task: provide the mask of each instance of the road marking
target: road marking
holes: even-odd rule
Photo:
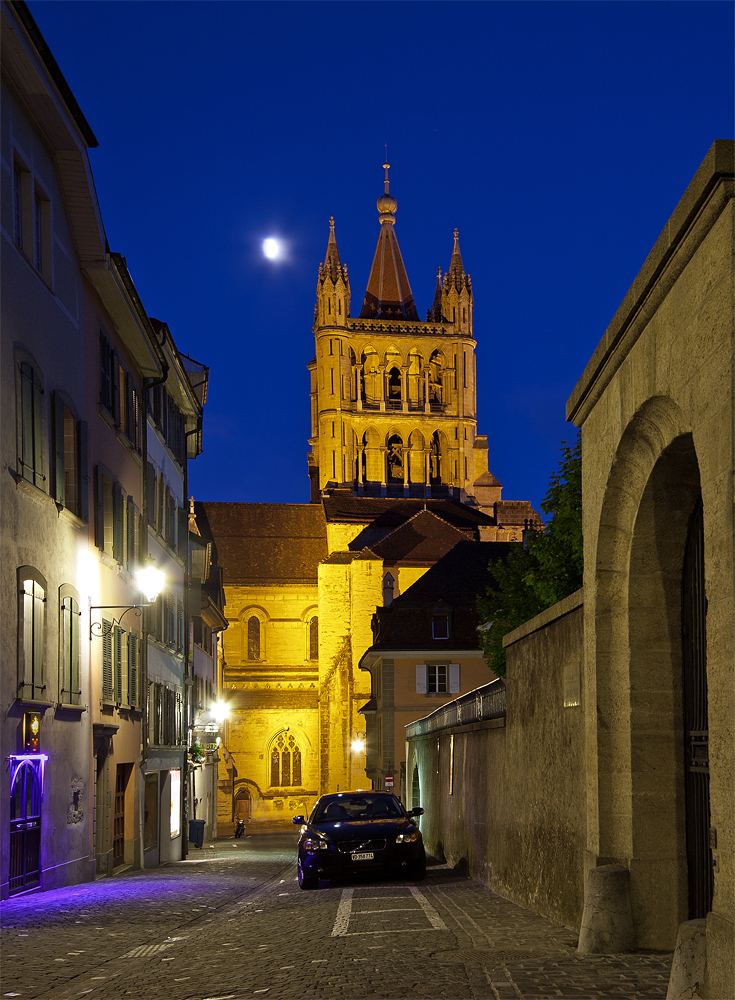
[[[421,891],[414,886],[407,886],[408,890],[418,904],[418,908],[393,908],[378,910],[365,909],[361,910],[353,910],[353,904],[354,888],[347,888],[343,890],[331,936],[359,936],[400,933],[419,933],[423,931],[444,930],[448,929],[436,910],[429,902]],[[348,930],[350,920],[352,916],[369,915],[376,913],[395,912],[410,912],[417,913],[421,911],[431,926],[422,928],[399,928],[353,932]],[[379,897],[359,897],[366,900],[381,899],[406,899],[406,896],[399,896]]]

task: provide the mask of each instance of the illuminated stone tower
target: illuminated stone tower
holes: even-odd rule
[[[347,268],[340,260],[332,218],[325,262],[319,266],[314,326],[316,356],[309,366],[311,377],[311,430],[309,462],[313,501],[328,487],[350,488],[356,495],[410,497],[453,496],[461,500],[485,504],[500,499],[500,486],[487,471],[487,438],[476,434],[476,376],[473,329],[473,296],[470,277],[464,270],[456,229],[449,268],[443,278],[439,269],[434,300],[425,322],[420,321],[395,233],[396,199],[389,193],[388,164],[385,164],[385,192],[377,201],[381,229],[359,318],[350,316],[351,295]]]

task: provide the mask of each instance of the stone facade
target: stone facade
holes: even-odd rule
[[[679,924],[689,917],[707,917],[708,997],[732,996],[735,860],[733,802],[734,634],[733,491],[734,449],[733,143],[719,140],[712,146],[593,355],[567,404],[567,417],[582,429],[585,568],[585,712],[588,785],[586,867],[618,862],[629,868],[634,921],[639,947],[673,948]],[[693,694],[687,692],[683,660],[693,625],[686,620],[685,556],[701,501],[702,620],[697,649],[706,651],[704,712],[697,726],[683,725]],[[713,897],[692,882],[694,833],[686,825],[697,821],[685,788],[693,770],[703,773],[709,767],[709,819],[701,817],[703,871],[714,869]],[[698,889],[704,892],[703,912],[694,912]]]

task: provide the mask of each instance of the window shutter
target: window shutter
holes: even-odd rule
[[[111,360],[112,376],[112,403],[111,412],[114,420],[117,425],[121,425],[121,386],[120,382],[121,370],[120,360],[116,352],[112,352]]]
[[[113,639],[114,673],[114,698],[119,704],[122,700],[123,662],[122,648],[124,632],[119,626],[115,625]]]
[[[79,465],[78,472],[78,510],[79,516],[83,521],[88,522],[89,518],[88,488],[89,484],[88,467],[88,424],[84,421],[79,421],[77,427]]]
[[[459,664],[449,664],[449,693],[460,693],[460,668]]]
[[[99,401],[102,406],[110,412],[112,408],[112,393],[111,372],[110,368],[111,364],[111,355],[109,345],[105,336],[100,332],[99,344],[100,358],[100,384]]]
[[[186,508],[182,506],[178,508],[178,529],[177,544],[179,557],[186,565],[188,556],[188,514]]]
[[[425,664],[416,664],[416,692],[419,694],[426,694],[427,690],[427,668]]]
[[[102,699],[108,701],[113,700],[113,638],[112,633],[113,627],[111,622],[103,617],[102,622]]]
[[[184,645],[184,633],[183,610],[183,605],[181,601],[177,601],[176,614],[176,647],[179,652],[183,651]]]
[[[124,544],[124,512],[123,493],[122,488],[118,482],[113,482],[112,487],[113,511],[113,557],[118,563],[122,564],[125,559]]]
[[[164,512],[165,508],[164,504],[165,498],[164,492],[166,487],[165,487],[163,475],[161,474],[158,478],[158,485],[157,508],[156,521],[155,526],[158,533],[162,536],[164,535]]]
[[[80,636],[81,614],[78,603],[73,598],[69,598],[70,606],[70,612],[69,616],[70,622],[70,704],[79,704],[81,696],[80,681]]]
[[[94,470],[95,534],[95,545],[103,551],[105,546],[104,503],[104,476],[99,467],[97,465]]]
[[[59,393],[54,391],[53,396],[54,420],[54,498],[57,503],[64,504],[65,500],[64,425],[64,403]]]
[[[34,459],[33,440],[33,368],[27,363],[22,361],[20,365],[21,379],[21,419],[22,423],[21,434],[20,462],[22,469],[22,477],[33,483],[33,463]]]
[[[126,508],[127,520],[127,567],[130,572],[133,572],[137,563],[137,555],[136,536],[138,524],[138,510],[131,496],[128,496]]]
[[[42,429],[43,425],[42,402],[42,390],[38,374],[33,369],[33,380],[32,384],[33,394],[33,449],[34,473],[33,482],[37,487],[42,488],[45,478],[43,474],[43,438]]]
[[[167,592],[166,597],[166,636],[165,641],[170,647],[174,647],[176,643],[176,607],[173,595]]]
[[[131,707],[138,707],[138,636],[133,633],[129,633],[128,638],[128,701]]]
[[[156,469],[149,461],[146,468],[146,492],[147,514],[148,524],[155,528],[156,498]]]
[[[33,698],[43,699],[45,689],[44,676],[45,642],[45,592],[38,582],[33,582]]]
[[[155,611],[155,637],[158,642],[163,642],[163,631],[164,627],[163,623],[164,613],[164,606],[165,596],[162,592],[156,600]]]
[[[70,606],[71,598],[62,598],[60,605],[60,626],[62,657],[61,686],[61,695],[60,699],[62,703],[71,703],[71,621]]]

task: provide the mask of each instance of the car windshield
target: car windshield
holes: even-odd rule
[[[312,823],[325,823],[345,821],[369,821],[373,819],[393,819],[402,817],[403,813],[399,804],[393,797],[385,795],[377,796],[357,794],[359,795],[343,795],[323,799],[318,803],[311,820]]]

